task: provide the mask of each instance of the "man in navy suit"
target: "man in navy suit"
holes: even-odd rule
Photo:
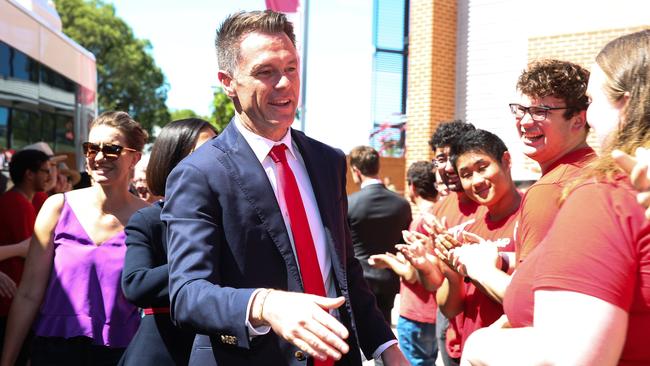
[[[348,196],[348,218],[355,255],[362,265],[364,276],[377,300],[378,306],[386,321],[390,322],[395,295],[399,292],[399,278],[391,269],[371,267],[368,260],[371,255],[384,254],[388,252],[396,253],[395,244],[404,242],[402,235],[402,230],[407,230],[412,218],[410,205],[406,199],[386,188],[379,179],[380,159],[378,152],[370,146],[357,146],[350,151],[350,169],[354,182],[360,186],[360,190]]]
[[[236,115],[220,136],[192,153],[173,170],[167,181],[165,205],[161,216],[168,226],[171,314],[177,325],[198,332],[189,363],[199,365],[351,365],[361,365],[360,348],[368,358],[381,357],[387,365],[407,365],[364,280],[361,267],[354,257],[346,218],[347,204],[345,186],[345,154],[290,128],[294,118],[300,90],[299,67],[292,26],[282,14],[269,11],[240,12],[229,16],[217,31],[218,77],[225,91],[234,102]]]

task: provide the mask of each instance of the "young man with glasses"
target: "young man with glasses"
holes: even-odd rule
[[[523,200],[516,232],[516,259],[519,264],[541,242],[559,209],[558,201],[565,185],[578,175],[583,167],[595,157],[595,152],[587,144],[588,125],[586,119],[586,112],[589,102],[586,93],[589,72],[581,66],[570,62],[555,60],[542,60],[530,64],[518,79],[517,88],[521,96],[519,103],[510,104],[517,130],[524,147],[524,154],[534,160],[540,165],[542,177],[529,188]]]

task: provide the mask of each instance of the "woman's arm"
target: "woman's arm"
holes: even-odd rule
[[[36,221],[25,264],[23,275],[15,297],[10,308],[6,330],[4,346],[0,365],[9,366],[14,364],[28,331],[31,327],[42,301],[48,282],[54,256],[53,235],[63,204],[63,195],[57,194],[47,199],[40,211]]]
[[[497,365],[501,366],[518,365],[617,365],[621,354],[627,333],[628,315],[623,309],[595,297],[575,292],[565,291],[536,290],[535,297],[534,327],[506,329],[483,328],[472,334],[465,345],[461,365]]]

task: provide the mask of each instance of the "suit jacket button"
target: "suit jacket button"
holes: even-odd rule
[[[301,351],[296,351],[294,355],[297,360],[300,361],[304,361],[306,358],[303,352]]]

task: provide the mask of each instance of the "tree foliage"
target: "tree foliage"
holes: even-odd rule
[[[64,33],[94,54],[96,58],[98,78],[98,98],[100,111],[113,110],[126,111],[150,131],[153,125],[161,126],[170,121],[170,115],[165,104],[168,88],[163,74],[151,55],[151,45],[149,41],[135,37],[130,26],[115,14],[115,7],[111,4],[106,4],[101,0],[55,0],[56,8],[61,18]]]
[[[175,110],[171,111],[171,121],[190,118],[198,118],[206,120],[208,120],[208,117],[202,116],[190,109],[181,109],[179,110]]]
[[[235,113],[235,109],[234,105],[232,101],[225,93],[221,88],[217,88],[215,91],[211,108],[211,112],[210,123],[214,125],[219,131],[223,131],[223,130],[231,120]]]

